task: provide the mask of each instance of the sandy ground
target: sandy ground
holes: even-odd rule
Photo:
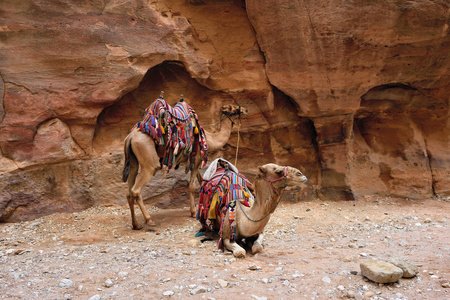
[[[194,236],[200,227],[198,221],[190,218],[188,208],[164,210],[150,208],[152,216],[158,225],[154,231],[132,231],[128,207],[122,206],[93,208],[83,212],[68,214],[56,214],[32,221],[14,224],[0,224],[0,299],[230,299],[331,299],[346,298],[367,299],[450,299],[450,288],[444,288],[450,277],[450,248],[449,213],[450,203],[442,200],[411,201],[369,198],[354,202],[316,201],[296,203],[281,203],[266,228],[265,251],[255,255],[248,253],[245,259],[235,259],[230,253],[217,250],[217,241],[202,241]],[[419,266],[419,274],[411,279],[404,279],[392,284],[378,284],[361,277],[359,263],[364,259],[386,259],[392,256],[402,257]]]

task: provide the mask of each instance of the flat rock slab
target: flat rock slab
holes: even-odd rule
[[[400,268],[390,263],[383,261],[379,261],[367,260],[360,263],[361,275],[366,277],[371,280],[378,283],[390,283],[397,282],[403,275],[403,270]]]

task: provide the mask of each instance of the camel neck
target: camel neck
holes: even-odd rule
[[[227,118],[225,118],[221,120],[220,125],[220,131],[218,132],[209,132],[205,130],[206,137],[209,151],[213,152],[221,149],[226,144],[230,137],[232,128],[232,121]]]
[[[255,189],[256,193],[254,206],[259,206],[263,210],[265,214],[272,212],[275,208],[281,195],[281,188],[273,188],[270,183],[258,177],[255,182]]]

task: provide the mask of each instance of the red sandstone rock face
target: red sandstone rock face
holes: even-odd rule
[[[352,199],[368,194],[390,195],[413,198],[450,195],[449,116],[448,3],[436,1],[380,2],[315,1],[296,3],[285,1],[243,1],[200,1],[169,0],[161,2],[129,1],[89,2],[28,0],[3,2],[0,8],[0,77],[0,187],[0,221],[15,221],[59,211],[83,209],[92,205],[125,202],[126,187],[121,181],[123,139],[131,128],[142,116],[144,110],[164,89],[166,101],[175,104],[181,95],[197,112],[204,127],[212,131],[219,129],[218,109],[225,103],[235,103],[247,107],[250,113],[240,127],[238,167],[251,177],[259,164],[271,162],[298,167],[310,178],[311,188],[301,193],[293,190],[290,194],[296,199],[317,196]],[[157,176],[146,188],[143,196],[166,206],[174,204],[173,190],[183,193],[184,173],[171,172],[167,181]],[[237,143],[237,129],[220,155],[233,161]]]

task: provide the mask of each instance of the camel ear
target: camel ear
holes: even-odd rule
[[[264,175],[265,175],[267,171],[264,167],[265,166],[259,166],[258,168],[261,174],[262,173]]]

